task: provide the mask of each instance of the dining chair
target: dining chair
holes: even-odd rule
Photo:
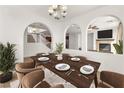
[[[44,80],[45,76],[45,74],[43,70],[36,70],[34,71],[33,71],[25,75],[22,80],[22,88],[63,88],[65,87],[61,84],[58,84],[54,86],[52,86]]]
[[[86,59],[87,61],[87,58],[83,56],[76,56],[74,57],[79,57],[80,59],[85,61]]]
[[[15,65],[15,69],[16,71],[17,77],[20,82],[18,87],[21,87],[21,81],[23,77],[23,76],[32,71],[38,70],[43,68],[41,67],[43,66],[37,67],[36,68],[34,62],[26,62],[24,63],[18,63]]]
[[[37,53],[36,56],[42,56],[43,53]]]
[[[32,58],[28,57],[24,57],[24,63],[34,62],[34,60]]]
[[[105,88],[112,88],[110,87],[119,88],[124,88],[124,75],[119,73],[107,71],[102,71],[100,74],[100,81],[98,85],[98,87]]]
[[[62,53],[63,56],[69,56],[69,54],[67,53]]]

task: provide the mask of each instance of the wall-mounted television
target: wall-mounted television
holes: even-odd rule
[[[97,35],[98,39],[107,38],[113,38],[113,30],[111,29],[107,29],[109,30],[105,30],[97,31]]]

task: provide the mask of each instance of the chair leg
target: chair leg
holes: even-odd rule
[[[20,88],[21,84],[22,83],[19,83],[18,88]]]
[[[18,88],[22,88],[22,85],[20,80],[18,87]]]

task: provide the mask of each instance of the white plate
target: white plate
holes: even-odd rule
[[[47,53],[43,53],[42,56],[48,56],[50,54]]]
[[[80,68],[80,72],[83,74],[90,74],[94,72],[94,67],[93,67],[89,65],[85,65]]]
[[[57,64],[55,67],[57,70],[62,71],[66,71],[70,69],[70,65],[63,63],[59,63],[61,64]]]
[[[41,57],[37,59],[40,61],[48,61],[50,59],[47,57]]]
[[[80,61],[80,58],[74,57],[70,59],[73,61]]]

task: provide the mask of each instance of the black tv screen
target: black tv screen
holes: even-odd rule
[[[106,30],[98,31],[97,34],[98,38],[112,38],[113,31],[111,30],[113,29],[108,29],[110,30]]]

